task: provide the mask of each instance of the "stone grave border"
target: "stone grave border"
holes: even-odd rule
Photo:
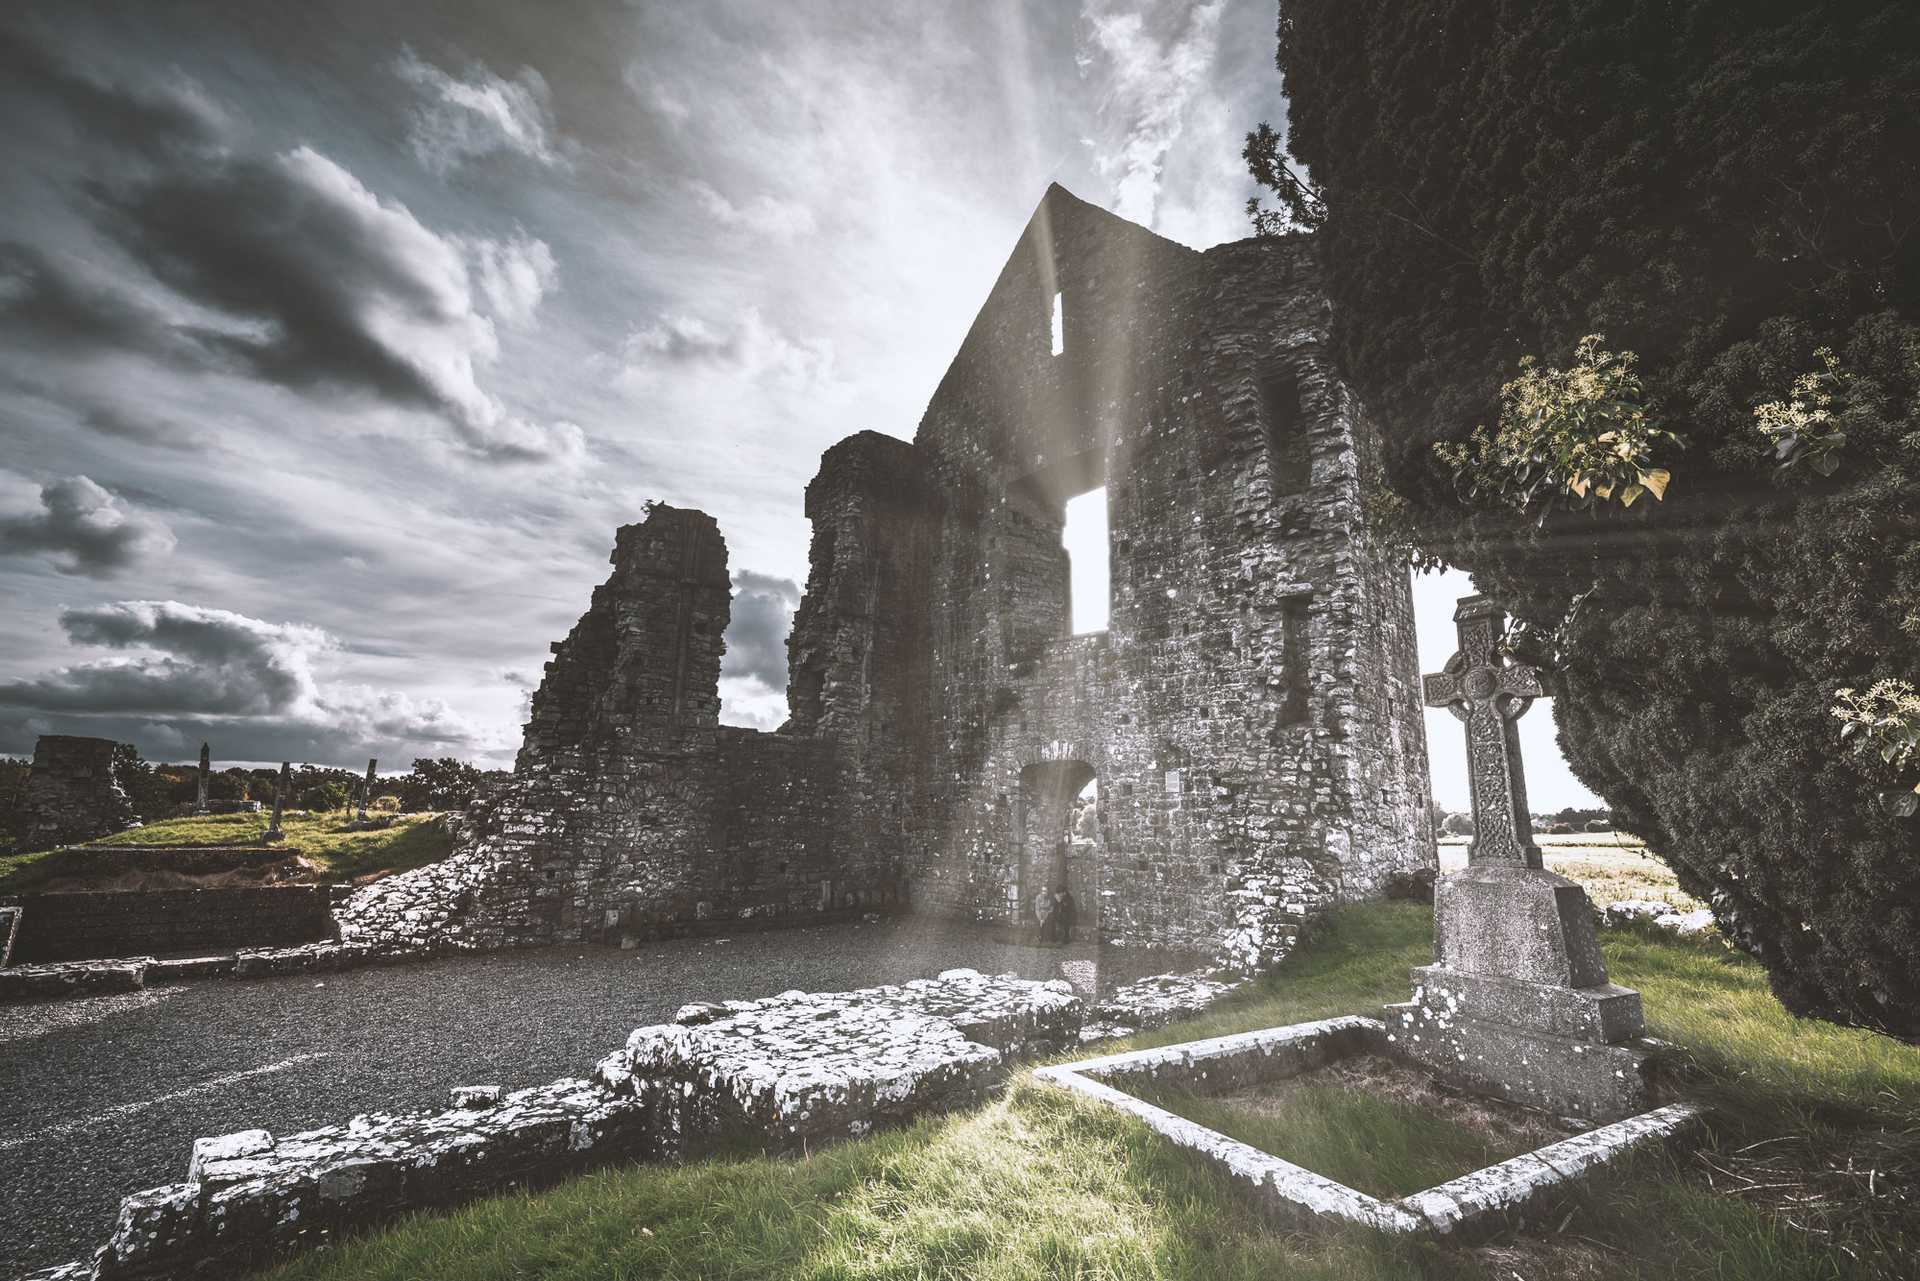
[[[1383,1021],[1347,1016],[1096,1058],[1035,1070],[1035,1079],[1133,1116],[1176,1145],[1194,1153],[1227,1176],[1277,1219],[1298,1226],[1346,1222],[1393,1234],[1478,1237],[1519,1222],[1547,1195],[1640,1148],[1681,1139],[1701,1121],[1704,1110],[1691,1103],[1673,1104],[1607,1124],[1394,1201],[1384,1201],[1148,1103],[1128,1091],[1148,1083],[1177,1083],[1211,1091],[1281,1080],[1366,1052],[1394,1058]]]

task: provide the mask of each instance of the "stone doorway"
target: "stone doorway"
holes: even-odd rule
[[[1038,909],[1042,897],[1063,889],[1071,895],[1073,910],[1070,942],[1097,942],[1100,937],[1100,874],[1103,850],[1099,812],[1099,788],[1094,768],[1081,760],[1045,761],[1024,767],[1021,777],[1023,807],[1020,859],[1019,926],[1038,935],[1041,925]]]

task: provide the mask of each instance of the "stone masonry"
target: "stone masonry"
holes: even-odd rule
[[[719,726],[717,682],[730,599],[725,543],[708,515],[661,505],[618,533],[612,574],[546,668],[512,782],[474,811],[472,836],[450,860],[368,886],[342,912],[343,938],[374,947],[471,947],[577,940],[609,942],[903,908],[1001,925],[1030,924],[1032,902],[1064,878],[1085,927],[1106,943],[1193,950],[1246,969],[1278,960],[1312,910],[1380,893],[1391,876],[1433,866],[1426,755],[1407,570],[1366,535],[1359,492],[1374,433],[1326,353],[1327,311],[1309,238],[1256,239],[1195,253],[1054,188],[1047,192],[909,441],[863,431],[828,449],[805,497],[813,530],[807,587],[790,640],[789,722],[772,734]],[[1111,621],[1104,633],[1071,636],[1064,503],[1104,485],[1110,521]],[[1098,781],[1097,818],[1059,860],[1079,792]]]
[[[22,849],[32,851],[85,842],[133,826],[136,815],[115,770],[115,755],[119,745],[110,739],[63,735],[42,735],[37,740],[27,786]]]

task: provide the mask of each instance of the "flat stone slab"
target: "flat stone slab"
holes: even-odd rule
[[[1224,1172],[1270,1215],[1291,1225],[1354,1224],[1390,1233],[1477,1236],[1519,1223],[1547,1195],[1632,1150],[1679,1137],[1698,1121],[1702,1111],[1692,1104],[1674,1104],[1586,1132],[1397,1200],[1379,1199],[1146,1102],[1128,1090],[1174,1084],[1209,1094],[1291,1077],[1355,1053],[1391,1053],[1386,1024],[1374,1019],[1349,1016],[1092,1059],[1035,1070],[1036,1079],[1136,1117],[1164,1137]]]
[[[60,962],[0,967],[0,1002],[62,999],[138,990],[144,987],[150,967],[155,963],[152,957],[130,957],[111,960]]]
[[[588,1076],[507,1092],[494,1085],[459,1087],[443,1112],[365,1114],[342,1123],[281,1137],[259,1128],[196,1141],[183,1182],[139,1192],[123,1201],[112,1237],[90,1265],[57,1275],[110,1279],[234,1273],[415,1208],[450,1205],[511,1184],[541,1183],[612,1161],[687,1158],[739,1144],[781,1151],[858,1135],[923,1114],[978,1102],[1004,1078],[1011,1056],[1052,1052],[1076,1043],[1084,1011],[1069,985],[952,969],[933,979],[838,993],[787,992],[771,999],[685,1006],[673,1022],[638,1029]]]
[[[1244,980],[1227,981],[1215,979],[1203,973],[1169,973],[1146,977],[1116,988],[1092,1009],[1081,1036],[1083,1043],[1122,1037],[1200,1013],[1241,985]]]

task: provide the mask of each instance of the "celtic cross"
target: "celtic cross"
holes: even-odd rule
[[[1475,833],[1468,852],[1469,864],[1502,864],[1541,868],[1541,852],[1533,842],[1516,721],[1543,692],[1536,668],[1505,662],[1496,649],[1506,619],[1503,610],[1483,596],[1462,597],[1455,611],[1459,647],[1440,673],[1423,676],[1424,702],[1429,707],[1444,707],[1465,724],[1468,743],[1468,766]]]

